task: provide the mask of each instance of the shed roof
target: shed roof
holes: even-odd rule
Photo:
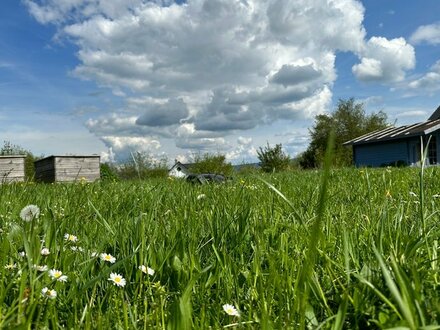
[[[354,145],[371,143],[380,142],[418,136],[426,135],[440,129],[440,118],[435,120],[430,120],[410,125],[401,126],[397,127],[391,126],[381,130],[377,130],[363,135],[346,142],[342,145]],[[438,108],[437,111],[440,111]]]

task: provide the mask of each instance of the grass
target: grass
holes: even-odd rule
[[[0,328],[147,329],[205,329],[209,328],[294,329],[302,328],[325,329],[440,329],[439,215],[440,197],[440,168],[425,168],[422,186],[418,169],[353,169],[333,170],[328,173],[326,194],[323,198],[323,171],[306,171],[238,178],[224,185],[193,186],[177,180],[83,184],[16,184],[0,186]],[[22,208],[30,204],[38,205],[41,211],[39,218],[29,222],[22,221],[19,215]],[[65,283],[52,280],[47,273],[36,270],[34,264],[60,270],[69,277]],[[117,287],[108,280],[111,272],[121,274],[127,281],[126,287]],[[107,252],[117,259],[113,265],[91,256],[93,252]],[[221,307],[230,303],[240,311],[240,317],[227,315]],[[58,296],[53,300],[41,296],[43,287],[56,290]],[[154,275],[143,274],[138,268],[142,264],[155,270]],[[64,240],[65,233],[77,235],[78,243]],[[52,252],[46,257],[40,254],[44,246]],[[82,251],[72,251],[73,246],[81,247]],[[20,257],[21,250],[26,252],[26,257]]]

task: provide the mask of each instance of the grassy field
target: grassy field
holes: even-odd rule
[[[422,186],[420,182],[420,169],[351,169],[330,171],[326,195],[322,185],[323,171],[292,172],[265,176],[236,178],[224,185],[193,186],[177,180],[83,184],[20,184],[0,186],[0,328],[137,329],[217,329],[221,328],[290,329],[308,328],[315,329],[440,329],[440,278],[438,254],[440,193],[440,169],[426,169]],[[19,216],[26,205],[37,205],[41,211],[37,219],[30,213]]]

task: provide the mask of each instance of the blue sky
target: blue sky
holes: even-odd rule
[[[167,0],[144,1],[140,0],[2,0],[0,14],[0,138],[22,146],[36,154],[99,154],[105,159],[124,160],[132,151],[144,151],[157,158],[189,160],[195,153],[222,152],[234,163],[256,160],[257,147],[280,142],[293,157],[307,147],[308,133],[315,115],[333,110],[339,99],[353,98],[364,103],[368,112],[382,110],[398,125],[425,120],[440,104],[440,21],[437,17],[440,10],[440,2],[436,0],[414,1],[405,0],[369,1],[344,0],[329,2],[325,0],[189,0],[184,3]]]

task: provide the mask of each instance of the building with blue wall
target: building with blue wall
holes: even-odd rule
[[[440,163],[439,154],[440,156],[440,106],[431,116],[427,121],[410,125],[395,127],[388,127],[384,129],[368,133],[344,143],[347,146],[352,145],[353,149],[353,159],[354,163],[357,167],[366,166],[377,167],[391,165],[407,165],[414,166],[420,164],[421,158],[421,148],[428,148],[426,164],[431,165],[436,165]]]

